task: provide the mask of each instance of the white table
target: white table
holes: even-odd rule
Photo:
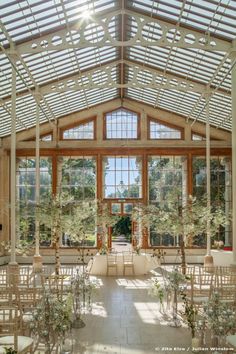
[[[134,254],[133,258],[134,264],[134,269],[135,275],[142,275],[147,274],[150,270],[154,269],[159,266],[158,259],[157,261],[156,257],[151,257],[151,254],[139,254],[141,255]],[[99,254],[94,256],[92,267],[90,273],[92,275],[107,275],[107,256],[105,255],[99,255]],[[118,275],[123,275],[123,257],[122,253],[118,253],[117,256],[117,271]],[[109,270],[109,275],[116,275],[116,270],[110,269]],[[132,274],[132,270],[126,269],[125,274],[126,275]]]

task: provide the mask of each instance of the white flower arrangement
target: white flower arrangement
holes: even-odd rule
[[[44,342],[46,347],[46,353],[50,353],[54,345],[61,341],[63,342],[65,338],[66,332],[71,328],[72,320],[71,316],[72,312],[72,299],[70,295],[65,299],[60,299],[52,294],[46,291],[44,291],[43,295],[41,300],[35,309],[32,314],[32,319],[30,325],[32,332],[37,338],[38,342]]]
[[[223,241],[219,241],[215,240],[214,243],[214,247],[218,249],[223,249],[224,245],[224,242]]]
[[[151,284],[149,290],[149,294],[152,296],[157,297],[161,304],[163,304],[164,298],[168,299],[169,296],[175,291],[177,291],[177,293],[181,293],[186,284],[187,277],[179,272],[177,269],[173,269],[175,270],[168,274],[163,283],[160,283],[157,277],[153,277],[151,280]]]
[[[220,302],[220,295],[216,290],[212,295],[211,299],[204,306],[204,315],[206,319],[208,327],[212,330],[213,334],[217,336],[224,336],[228,334],[232,329],[236,327],[236,320],[235,311],[233,311],[229,304]]]

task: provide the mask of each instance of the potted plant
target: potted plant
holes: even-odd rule
[[[53,348],[63,343],[67,333],[71,326],[72,320],[72,300],[71,296],[66,297],[68,298],[59,299],[48,292],[44,291],[42,295],[42,298],[33,312],[31,321],[30,326],[32,332],[36,337],[37,343],[43,342],[45,345],[45,353],[48,354],[52,353]]]
[[[194,348],[194,351],[197,351],[197,348],[200,348],[202,344],[202,340],[196,335],[199,328],[197,320],[197,316],[198,312],[197,310],[190,301],[187,296],[185,292],[184,291],[180,293],[183,301],[184,312],[183,310],[184,319],[188,326],[191,332],[192,344],[192,348]],[[200,327],[201,326],[201,322],[199,322]]]
[[[77,274],[71,279],[71,290],[73,302],[73,310],[74,316],[72,326],[74,328],[81,328],[85,326],[85,324],[82,319],[81,316],[86,310],[90,312],[92,309],[91,304],[92,306],[92,297],[93,293],[99,285],[98,280],[91,280],[88,275],[84,272],[80,273],[77,270]]]
[[[160,302],[161,309],[164,309],[164,299],[166,299],[168,305],[172,296],[172,318],[171,325],[175,327],[180,327],[180,322],[177,316],[178,299],[178,295],[182,295],[183,288],[186,283],[186,276],[182,274],[175,268],[172,272],[168,273],[166,277],[163,279],[163,283],[160,283],[158,278],[154,277],[151,281],[151,285],[149,289],[150,294],[157,297]]]
[[[151,285],[150,285],[148,293],[152,296],[157,298],[160,303],[160,309],[161,311],[164,310],[164,302],[165,296],[166,296],[168,292],[164,284],[159,282],[158,278],[155,277],[151,279]]]
[[[39,216],[40,222],[41,225],[50,229],[51,231],[52,248],[54,248],[55,252],[55,272],[58,276],[60,267],[60,241],[62,233],[67,231],[68,225],[69,220],[71,219],[70,210],[74,208],[75,203],[73,198],[66,193],[60,192],[58,194],[54,195],[50,198],[44,199],[46,200],[41,200],[40,205],[37,206],[37,212]]]
[[[220,295],[218,291],[214,291],[210,299],[204,306],[204,316],[208,327],[211,331],[212,339],[211,337],[213,347],[217,347],[222,344],[224,345],[224,343],[219,343],[224,340],[227,334],[236,327],[236,319],[235,312],[230,303],[220,302]]]

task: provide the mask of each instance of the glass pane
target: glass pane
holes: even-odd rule
[[[120,214],[121,212],[121,204],[116,203],[112,203],[111,210],[113,214]]]
[[[131,203],[124,203],[123,206],[124,213],[129,213],[127,214],[132,213],[133,208],[133,204]]]

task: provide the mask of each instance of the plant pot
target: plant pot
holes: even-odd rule
[[[201,339],[196,337],[192,337],[192,352],[197,353],[199,353],[201,350]]]

